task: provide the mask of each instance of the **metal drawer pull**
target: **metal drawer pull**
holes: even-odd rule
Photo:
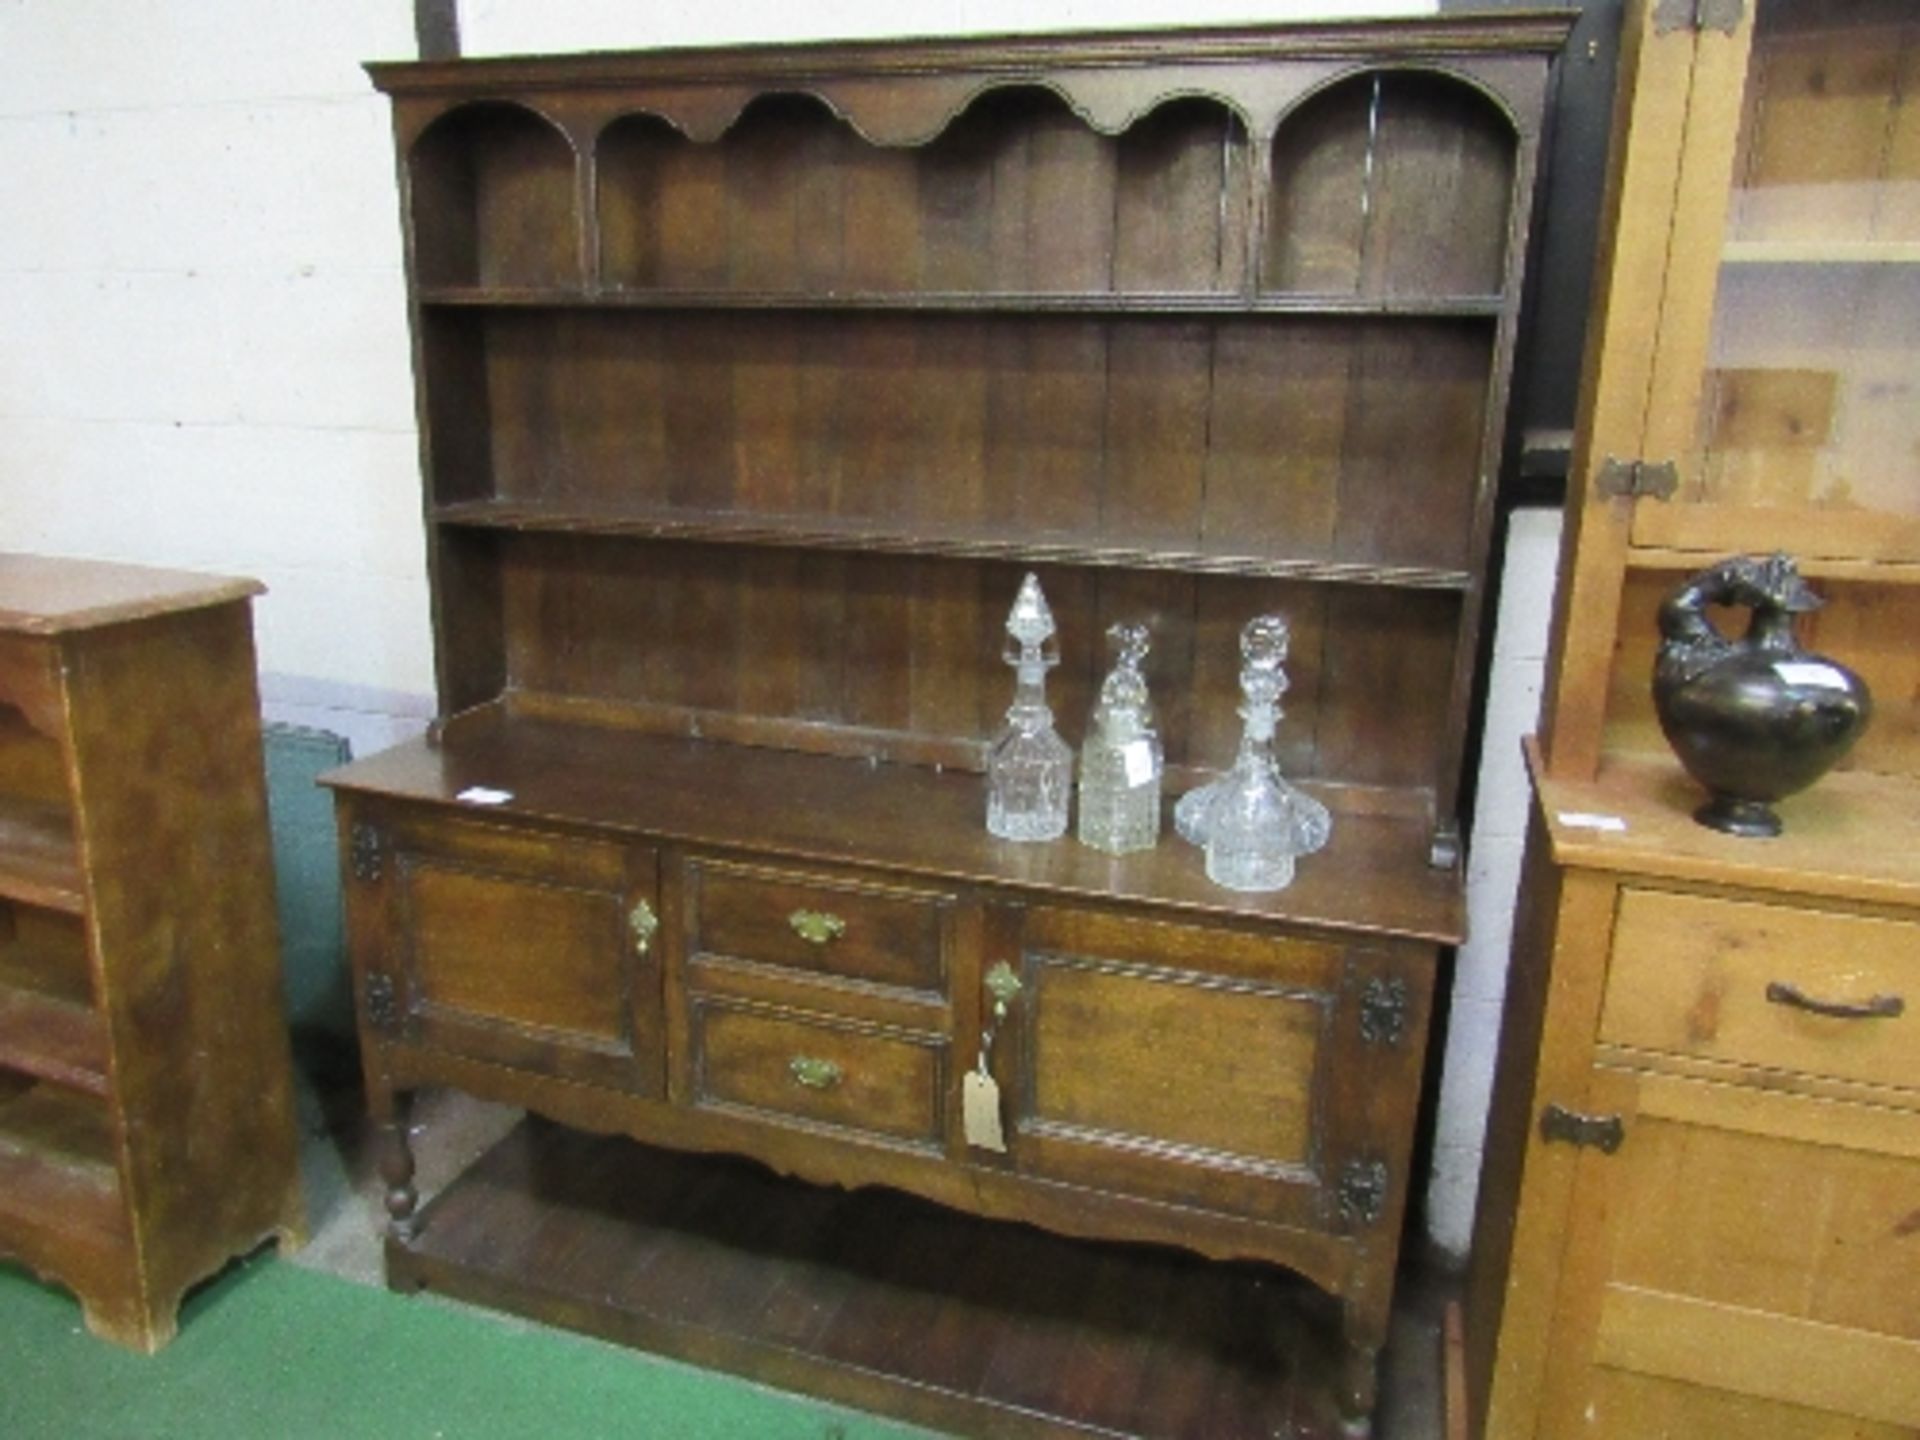
[[[824,945],[844,934],[846,927],[845,921],[839,917],[827,912],[799,909],[791,913],[788,918],[790,926],[799,937],[812,944]]]
[[[1584,1148],[1595,1148],[1608,1155],[1616,1153],[1625,1141],[1625,1128],[1620,1115],[1592,1115],[1570,1110],[1557,1104],[1548,1104],[1539,1118],[1539,1131],[1544,1141],[1565,1143]]]
[[[844,1075],[839,1065],[829,1060],[805,1056],[796,1056],[790,1061],[789,1070],[795,1082],[806,1087],[819,1090],[829,1089],[838,1084]]]
[[[1875,995],[1863,1002],[1840,1002],[1819,1000],[1809,996],[1791,984],[1776,981],[1767,984],[1765,996],[1768,1001],[1832,1018],[1845,1019],[1888,1019],[1900,1017],[1905,1011],[1905,1000],[1899,995]]]

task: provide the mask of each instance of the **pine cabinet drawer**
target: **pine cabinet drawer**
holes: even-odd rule
[[[884,1030],[844,1018],[751,1004],[704,994],[693,999],[691,1012],[696,1102],[858,1132],[935,1148],[941,1141],[946,1047],[941,1037]]]
[[[806,872],[795,872],[696,857],[686,867],[688,955],[756,962],[931,994],[944,990],[946,917],[953,897],[937,892]]]
[[[1891,1086],[1920,1087],[1920,924],[1651,890],[1626,889],[1621,896],[1601,1028],[1604,1043]]]

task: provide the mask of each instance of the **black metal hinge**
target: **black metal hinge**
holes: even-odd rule
[[[1352,1225],[1371,1225],[1378,1221],[1384,1210],[1389,1188],[1389,1171],[1383,1160],[1352,1160],[1343,1170],[1338,1187],[1338,1207],[1343,1220]]]
[[[1667,500],[1679,489],[1678,467],[1671,461],[1652,462],[1637,460],[1622,460],[1609,456],[1603,462],[1596,475],[1594,485],[1596,494],[1602,498],[1628,497]]]
[[[372,825],[360,821],[350,828],[350,867],[355,878],[364,882],[375,882],[381,878],[383,854],[380,832]]]
[[[1744,0],[1658,0],[1654,13],[1654,26],[1656,34],[1665,34],[1680,30],[1716,30],[1731,36],[1737,29],[1744,15]]]
[[[1362,990],[1359,1002],[1359,1029],[1362,1040],[1367,1043],[1392,1048],[1399,1046],[1406,1034],[1410,1001],[1408,986],[1403,979],[1376,976],[1368,979]]]
[[[390,1034],[398,1031],[401,1017],[395,983],[390,976],[379,972],[370,972],[366,978],[364,988],[365,1007],[368,1021],[376,1031]]]
[[[1548,1142],[1564,1142],[1575,1146],[1596,1148],[1609,1155],[1619,1150],[1625,1139],[1624,1125],[1619,1115],[1595,1116],[1572,1111],[1555,1104],[1549,1104],[1541,1114],[1539,1127],[1542,1138]]]

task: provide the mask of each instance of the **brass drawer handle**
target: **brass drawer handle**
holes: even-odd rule
[[[1765,997],[1770,1002],[1836,1019],[1888,1019],[1901,1017],[1905,1010],[1905,1000],[1899,995],[1875,995],[1863,1002],[1840,1002],[1815,999],[1789,983],[1774,981],[1766,986]]]
[[[790,926],[799,937],[811,944],[824,945],[844,934],[846,927],[845,921],[836,915],[826,912],[803,909],[797,909],[788,916]]]
[[[827,1059],[797,1055],[790,1061],[789,1070],[795,1082],[808,1088],[819,1090],[829,1089],[837,1085],[844,1075],[839,1065]]]

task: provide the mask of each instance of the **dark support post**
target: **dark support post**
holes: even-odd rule
[[[415,27],[419,56],[422,60],[451,60],[460,58],[457,0],[414,0]]]

